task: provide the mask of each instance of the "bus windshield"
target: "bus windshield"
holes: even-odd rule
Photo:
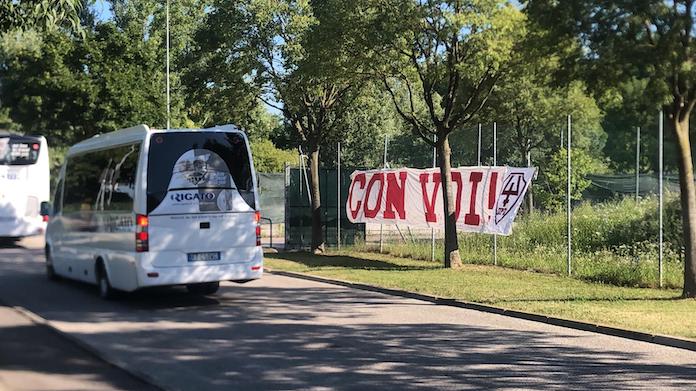
[[[0,136],[0,165],[31,165],[36,163],[38,159],[41,146],[39,139],[31,137],[17,136]]]

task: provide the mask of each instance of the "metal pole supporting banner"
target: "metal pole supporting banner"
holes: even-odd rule
[[[339,141],[337,144],[337,247],[340,252],[341,246],[341,145]]]
[[[283,199],[284,207],[284,241],[284,245],[286,249],[289,247],[289,224],[288,191],[290,187],[290,167],[287,161],[284,165],[285,180],[284,183],[284,201]]]
[[[637,203],[639,199],[640,177],[640,131],[641,131],[640,127],[637,127],[636,151],[636,168],[635,199]]]
[[[170,129],[170,118],[171,114],[170,105],[170,31],[169,27],[170,23],[169,16],[169,0],[167,0],[166,3],[166,93],[167,115],[167,131],[171,130]]]
[[[493,124],[493,167],[497,166],[497,124],[495,121]],[[497,265],[497,258],[498,260],[497,251],[497,234],[494,233],[493,238],[493,255],[494,265],[498,266]]]
[[[434,262],[435,260],[435,229],[431,227],[431,261]],[[435,146],[433,146],[433,150],[432,165],[434,169],[436,166],[436,155],[437,155]],[[436,138],[434,134],[433,136],[433,141],[434,145],[436,142]]]
[[[385,135],[384,144],[384,152],[383,169],[386,169],[388,164],[387,162],[388,144],[388,137],[389,136]],[[382,253],[383,251],[383,224],[380,224],[379,245],[379,252]]]
[[[567,155],[567,274],[572,275],[571,259],[572,261],[572,224],[571,217],[572,219],[571,190],[571,115],[568,115],[567,120],[567,147],[566,151]]]
[[[659,286],[663,288],[663,130],[664,132],[663,123],[663,112],[660,110],[659,119],[658,141],[659,147],[659,255],[658,264]]]
[[[303,186],[303,182],[304,162],[304,158],[302,152],[301,147],[298,147],[300,172],[299,173],[299,185],[298,190],[299,188],[299,195],[300,199],[302,198]]]
[[[477,154],[477,166],[481,166],[481,144],[482,130],[482,126],[479,122],[478,127],[478,135]]]

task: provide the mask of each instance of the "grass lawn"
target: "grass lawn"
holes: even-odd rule
[[[445,298],[453,298],[492,305],[500,307],[646,332],[684,337],[696,339],[696,299],[679,299],[680,290],[623,287],[587,282],[573,278],[481,265],[466,265],[460,270],[447,270],[430,262],[413,260],[378,254],[349,251],[343,251],[321,256],[304,253],[266,254],[265,265],[273,270],[294,271],[326,277],[427,294]]]

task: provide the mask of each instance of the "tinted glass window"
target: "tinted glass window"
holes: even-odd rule
[[[40,148],[41,148],[40,139],[32,137],[14,136],[8,137],[0,137],[0,165],[28,165],[35,164],[38,160]]]
[[[95,161],[95,153],[88,154],[70,157],[67,162],[67,166],[64,189],[63,213],[68,213],[93,210],[100,184],[99,183],[100,168]]]
[[[206,132],[173,132],[153,135],[150,142],[147,177],[147,195],[148,213],[154,211],[170,192],[170,197],[180,197],[197,198],[200,203],[197,211],[217,211],[236,210],[234,206],[227,206],[234,203],[232,192],[239,195],[250,209],[254,209],[254,198],[251,168],[247,146],[244,137],[238,133]],[[172,207],[166,211],[174,213],[183,209]]]
[[[61,212],[62,208],[62,204],[63,184],[63,180],[61,179],[56,186],[55,193],[54,191],[53,206],[52,204],[53,209],[52,214],[55,215]]]
[[[133,206],[138,162],[139,156],[139,147],[135,146],[131,146],[108,151],[108,155],[103,157],[107,162],[102,171],[102,178],[100,192],[100,208],[104,210],[117,211],[129,211],[133,210]]]
[[[65,213],[81,211],[132,211],[135,187],[139,149],[138,145],[132,145],[106,150],[93,152],[69,158],[66,172],[63,209]]]

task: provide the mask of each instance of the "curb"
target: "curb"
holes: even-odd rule
[[[266,272],[277,275],[336,285],[356,289],[428,302],[438,305],[442,305],[473,310],[505,316],[578,330],[591,332],[644,342],[693,351],[696,351],[696,341],[663,335],[646,333],[607,326],[525,312],[505,309],[489,305],[453,299],[444,298],[406,291],[388,288],[383,288],[365,284],[314,276],[302,273],[281,271],[274,271],[266,268]]]
[[[114,358],[100,351],[87,343],[72,335],[62,331],[51,323],[52,322],[23,307],[10,305],[0,301],[0,303],[15,311],[32,322],[49,330],[60,337],[66,339],[77,346],[84,351],[101,361],[109,365],[127,373],[142,382],[162,391],[170,391],[170,389],[166,388],[159,384],[149,375],[137,369],[133,368],[130,364]]]

